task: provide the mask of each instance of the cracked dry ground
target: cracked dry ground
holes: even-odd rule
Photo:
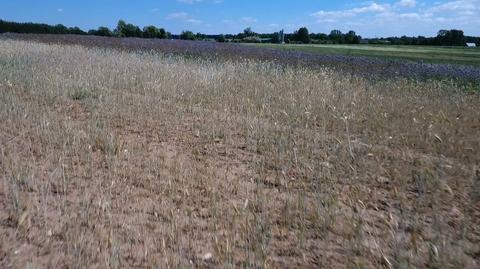
[[[477,267],[480,257],[480,176],[478,170],[478,94],[450,97],[448,93],[416,96],[417,89],[409,91],[410,99],[388,87],[415,87],[405,82],[375,87],[360,79],[343,79],[331,73],[315,76],[307,71],[279,71],[272,66],[252,63],[212,66],[212,62],[200,63],[140,54],[10,41],[2,43],[0,81],[0,163],[2,183],[0,187],[0,267],[29,268],[175,268],[179,267],[220,268],[254,267],[279,268]],[[415,142],[417,147],[398,142],[397,135]],[[413,120],[417,130],[400,120]]]

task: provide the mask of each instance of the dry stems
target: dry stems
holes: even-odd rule
[[[131,52],[3,40],[0,44],[0,230],[1,236],[0,261],[1,267],[161,267],[267,267],[396,267],[478,267],[480,257],[480,177],[479,166],[480,101],[478,93],[464,93],[445,81],[418,82],[399,79],[374,82],[329,71],[289,68],[253,61],[235,62],[192,59],[146,52]]]

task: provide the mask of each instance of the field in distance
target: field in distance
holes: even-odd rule
[[[452,47],[417,46],[387,45],[338,45],[332,44],[328,45],[300,44],[286,44],[282,45],[276,44],[255,44],[255,46],[289,50],[293,50],[312,53],[323,54],[334,54],[354,56],[368,56],[393,59],[403,59],[433,63],[444,63],[470,65],[480,65],[480,48]]]

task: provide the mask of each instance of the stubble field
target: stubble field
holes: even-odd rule
[[[246,59],[236,61],[169,55],[156,51],[113,49],[6,39],[0,40],[0,267],[26,268],[337,268],[478,268],[480,261],[480,97],[478,92],[467,91],[449,80],[417,80],[399,77],[372,79],[331,69],[280,65],[276,63]]]

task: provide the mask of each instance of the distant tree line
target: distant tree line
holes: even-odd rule
[[[320,33],[316,34],[310,32],[305,26],[292,33],[288,33],[284,34],[283,40],[285,43],[298,44],[359,44],[362,37],[358,35],[353,31],[349,31],[348,33],[343,33],[339,30],[333,30],[329,35]],[[234,35],[219,35],[216,39],[220,42],[234,42],[257,43],[280,43],[282,39],[280,32],[264,34],[256,33],[250,28],[247,28],[241,33]]]
[[[382,38],[364,39],[353,30],[343,33],[339,30],[332,30],[329,34],[321,33],[310,33],[305,26],[292,33],[285,34],[284,39],[285,43],[322,44],[355,44],[366,43],[370,44],[415,45],[446,46],[465,46],[466,43],[475,43],[480,46],[480,37],[465,36],[463,31],[454,29],[450,30],[440,30],[436,37],[426,37],[422,36],[414,37],[406,37],[408,36]],[[265,43],[280,43],[280,33],[264,34],[254,33],[250,28],[246,28],[243,32],[236,35],[220,35],[218,41],[223,42],[227,41],[234,42]]]
[[[169,39],[171,38],[187,40],[197,40],[227,42],[258,43],[278,43],[283,42],[296,44],[300,43],[305,44],[357,44],[361,43],[378,44],[407,45],[457,46],[464,46],[466,42],[480,44],[480,37],[465,36],[463,31],[454,29],[450,30],[440,30],[436,37],[426,37],[422,36],[412,37],[407,36],[382,38],[364,39],[351,30],[344,34],[339,30],[332,30],[329,34],[321,33],[310,33],[306,27],[302,27],[292,33],[281,34],[280,32],[270,33],[256,33],[249,27],[242,32],[237,34],[232,34],[208,35],[200,33],[194,33],[191,31],[184,31],[179,35],[173,35],[162,28],[158,28],[152,25],[146,26],[142,29],[138,26],[128,23],[123,20],[119,20],[116,28],[112,30],[104,26],[86,32],[77,27],[67,27],[61,24],[56,25],[52,25],[37,23],[20,23],[0,20],[0,33],[10,32],[15,33],[58,34],[67,34],[90,35],[113,37],[128,37]]]
[[[77,27],[67,27],[61,24],[56,25],[54,26],[46,24],[36,23],[22,23],[12,22],[0,20],[0,33],[10,32],[13,33],[27,33],[50,34],[88,34],[84,32],[84,31]]]
[[[158,28],[152,25],[146,26],[142,29],[135,25],[126,22],[121,19],[117,24],[117,26],[111,34],[111,36],[122,37],[127,37],[150,38],[158,38],[163,39],[170,38],[172,35],[163,28]]]
[[[436,37],[426,37],[422,36],[412,37],[405,36],[399,37],[393,37],[373,39],[369,39],[367,43],[374,44],[380,44],[403,45],[419,45],[442,46],[465,46],[466,43],[475,43],[480,46],[480,37],[466,36],[462,30],[451,29],[453,30],[439,30]]]
[[[45,34],[66,34],[91,35],[113,37],[127,37],[150,38],[170,38],[171,34],[164,29],[151,25],[147,26],[142,29],[135,25],[127,23],[123,20],[119,21],[115,29],[111,30],[108,27],[102,26],[97,29],[93,29],[86,32],[77,27],[67,27],[61,24],[56,25],[52,25],[36,23],[20,23],[0,20],[0,33],[4,33],[8,32],[13,33],[22,33]]]
[[[311,44],[309,43],[318,44],[359,44],[362,38],[353,31],[349,31],[348,33],[343,33],[339,30],[333,30],[330,34],[316,33],[310,33],[306,27],[302,27],[292,33],[285,33],[283,39],[285,43],[302,44]],[[231,42],[264,43],[280,43],[282,39],[280,32],[270,33],[264,34],[256,33],[250,28],[246,28],[243,32],[236,35],[219,35],[217,41],[224,42],[228,41]]]

